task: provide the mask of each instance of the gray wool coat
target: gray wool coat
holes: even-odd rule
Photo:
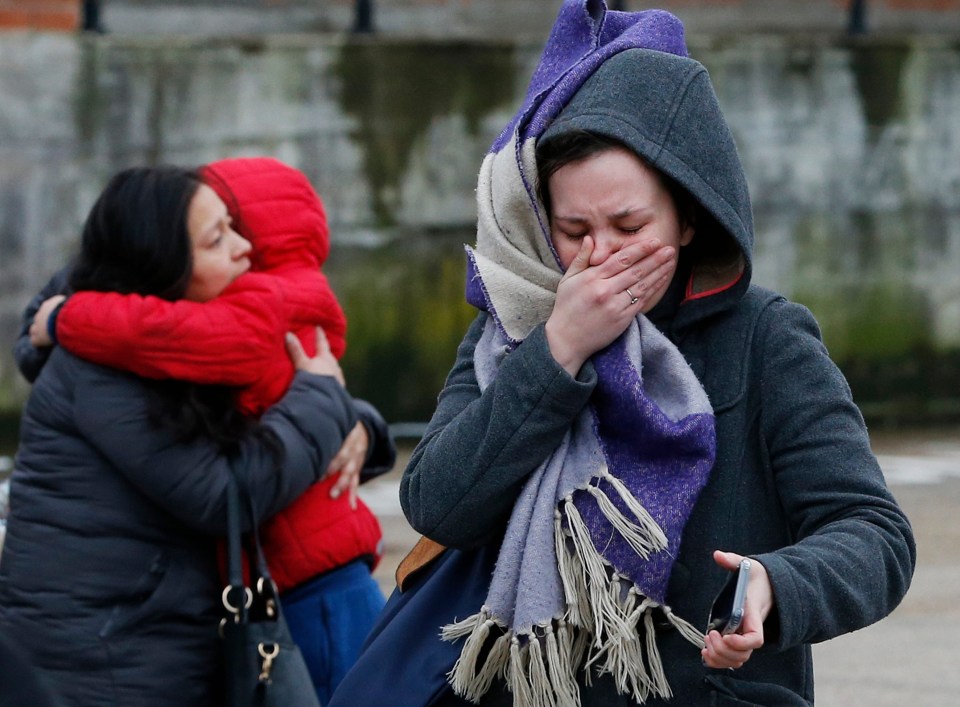
[[[232,472],[246,479],[262,520],[290,503],[320,477],[358,419],[350,397],[332,378],[299,372],[285,397],[264,414],[261,422],[280,438],[282,461],[257,437],[249,437],[228,457],[206,439],[183,444],[150,422],[149,395],[144,382],[132,375],[88,363],[56,347],[36,381],[23,413],[20,444],[11,481],[11,510],[0,568],[0,634],[15,636],[20,652],[65,705],[207,706],[221,704],[218,627],[222,582],[217,568],[216,539],[226,531],[226,485]]]
[[[651,705],[805,705],[814,702],[811,644],[861,628],[884,617],[900,602],[909,585],[916,559],[911,526],[887,488],[870,446],[863,421],[838,370],[828,358],[811,315],[805,309],[761,288],[752,288],[736,311],[684,339],[680,346],[711,396],[717,417],[718,455],[716,465],[687,525],[666,600],[678,615],[705,629],[711,604],[727,577],[714,563],[711,552],[717,548],[754,557],[767,568],[777,604],[765,627],[766,643],[742,669],[733,672],[704,668],[698,650],[668,628],[657,637],[675,700]],[[498,541],[524,478],[557,446],[579,407],[587,403],[596,379],[589,364],[575,381],[552,360],[541,326],[506,358],[494,383],[481,395],[474,376],[472,350],[482,333],[482,314],[465,337],[434,416],[402,479],[401,503],[414,529],[450,547],[467,548]],[[607,676],[582,689],[583,705],[630,705],[631,699],[617,694]],[[513,704],[507,693],[490,693],[482,705]]]
[[[678,347],[704,387],[716,413],[717,460],[685,529],[666,598],[674,613],[705,630],[712,601],[728,577],[711,559],[716,549],[755,557],[767,570],[777,603],[765,626],[765,646],[737,671],[706,669],[697,649],[667,627],[657,637],[674,698],[669,702],[652,699],[646,704],[688,707],[734,705],[808,705],[815,699],[811,645],[871,624],[893,611],[908,589],[917,556],[911,526],[888,489],[871,448],[865,424],[843,376],[829,356],[811,312],[777,294],[751,284],[752,216],[745,176],[705,68],[693,60],[634,48],[609,58],[579,90],[540,139],[546,140],[572,130],[587,130],[616,139],[685,188],[702,207],[692,244],[681,249],[678,269],[668,292],[648,316]],[[597,377],[588,362],[574,380],[552,359],[541,324],[505,358],[493,383],[480,394],[472,357],[488,314],[481,313],[465,336],[425,435],[413,454],[401,483],[401,504],[414,529],[443,544],[463,549],[498,542],[523,480],[551,453],[593,392]],[[586,687],[580,674],[582,705],[632,705],[617,693],[608,675]],[[483,706],[512,704],[501,683],[482,699]],[[444,704],[466,704],[451,695]]]

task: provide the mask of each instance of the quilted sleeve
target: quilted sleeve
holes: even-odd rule
[[[36,378],[45,364],[51,351],[51,347],[37,348],[30,342],[29,330],[35,315],[44,301],[51,297],[65,292],[69,273],[69,266],[57,272],[38,294],[29,303],[22,314],[20,329],[13,350],[13,354],[18,367],[25,378],[32,383]]]
[[[249,385],[264,375],[267,368],[288,362],[282,340],[287,327],[283,319],[282,293],[272,277],[248,272],[217,298],[203,304],[182,300],[172,302],[154,297],[85,291],[73,294],[63,306],[57,318],[58,343],[77,356],[99,364],[128,371],[153,379],[173,378],[202,384]]]
[[[350,397],[333,378],[300,372],[284,398],[265,414],[261,423],[272,431],[279,443],[279,459],[273,446],[252,435],[243,440],[236,451],[226,454],[213,441],[202,437],[188,442],[178,441],[172,431],[151,424],[149,397],[139,381],[104,368],[85,372],[77,387],[74,412],[80,434],[140,491],[188,526],[207,533],[220,534],[225,526],[225,489],[232,473],[243,478],[254,500],[259,521],[269,517],[296,499],[309,485],[319,480],[357,419]]]

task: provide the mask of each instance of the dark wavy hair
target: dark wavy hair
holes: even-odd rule
[[[187,221],[190,204],[203,181],[198,171],[170,166],[132,168],[121,171],[110,180],[94,204],[83,227],[81,250],[74,263],[69,282],[71,291],[89,290],[154,296],[173,301],[183,297],[192,275],[191,243]],[[232,387],[201,385],[175,380],[147,381],[152,393],[151,416],[154,423],[173,429],[182,442],[203,436],[215,440],[223,450],[232,450],[245,435],[252,432],[274,442],[268,430],[243,417],[235,408]]]
[[[110,180],[94,204],[83,227],[81,251],[74,265],[70,280],[71,289],[105,291],[157,296],[171,301],[183,297],[192,272],[191,247],[187,224],[189,206],[202,181],[197,171],[175,167],[139,167],[122,170]]]

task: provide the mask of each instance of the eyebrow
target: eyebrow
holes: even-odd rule
[[[653,209],[646,207],[635,207],[631,208],[627,208],[609,215],[609,217],[616,220],[635,215],[643,217],[652,215]],[[569,216],[555,214],[553,219],[570,223],[585,223],[588,219],[584,217],[571,215]]]

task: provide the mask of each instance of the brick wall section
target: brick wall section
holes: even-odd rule
[[[81,0],[0,0],[0,30],[20,29],[73,32],[77,29],[79,22]]]
[[[886,0],[886,5],[895,10],[913,10],[936,11],[956,11],[960,10],[960,0]]]
[[[898,11],[955,11],[960,10],[960,0],[867,0],[867,9],[883,7]],[[840,5],[845,7],[851,4],[850,0],[834,0],[835,4]]]

